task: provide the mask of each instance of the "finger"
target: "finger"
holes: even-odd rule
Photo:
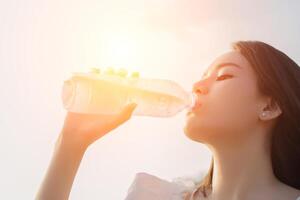
[[[126,105],[122,111],[118,114],[113,123],[116,127],[117,126],[123,123],[131,118],[133,112],[137,106],[137,104],[135,103],[131,103],[127,105]]]
[[[119,115],[121,119],[125,120],[125,121],[129,119],[131,116],[133,112],[137,106],[137,104],[135,103],[129,103],[131,104],[127,104],[124,108]]]
[[[96,121],[92,123],[95,124],[91,126],[97,126],[98,123],[101,123],[101,128],[102,132],[108,132],[117,127],[126,121],[131,117],[133,111],[137,105],[136,103],[131,103],[127,105],[126,105],[120,113],[114,116],[110,116],[113,117],[109,120],[108,120],[106,124],[103,124],[103,120],[102,118],[98,119],[101,121],[96,120]]]
[[[131,114],[136,107],[137,107],[137,103],[129,103],[129,105],[128,103],[122,111],[123,113],[127,113]]]

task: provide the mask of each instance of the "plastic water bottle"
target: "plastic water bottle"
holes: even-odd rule
[[[132,114],[135,115],[145,116],[166,117],[172,116],[185,109],[191,108],[195,103],[195,97],[192,92],[187,92],[175,82],[170,80],[140,78],[138,72],[131,73],[131,76],[127,76],[127,71],[124,69],[119,69],[116,73],[113,68],[106,69],[106,71],[100,73],[100,69],[94,68],[91,72],[85,73],[73,73],[72,77],[64,82],[62,92],[62,99],[64,108],[70,112],[94,114],[104,114],[111,115],[119,113],[123,109],[126,104],[133,102],[137,104],[137,106]]]

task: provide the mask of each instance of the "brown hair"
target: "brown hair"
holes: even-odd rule
[[[257,82],[259,90],[262,94],[272,97],[278,104],[282,111],[282,112],[271,132],[271,154],[272,166],[274,174],[280,181],[294,188],[300,189],[300,112],[300,67],[290,58],[285,54],[277,49],[265,43],[258,41],[239,41],[232,44],[232,49],[239,52],[248,60],[255,72],[257,77]],[[194,199],[200,191],[201,196],[207,197],[212,185],[213,168],[214,164],[212,158],[210,167],[207,174],[196,187],[189,198]]]

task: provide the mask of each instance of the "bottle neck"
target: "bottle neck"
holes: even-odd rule
[[[187,98],[188,102],[186,106],[186,109],[190,109],[195,106],[196,102],[197,95],[193,92],[188,92],[188,100]]]

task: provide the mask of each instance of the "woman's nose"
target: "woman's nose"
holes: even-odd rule
[[[208,88],[204,85],[203,81],[200,81],[198,82],[193,85],[193,92],[197,94],[207,94],[208,92]]]

